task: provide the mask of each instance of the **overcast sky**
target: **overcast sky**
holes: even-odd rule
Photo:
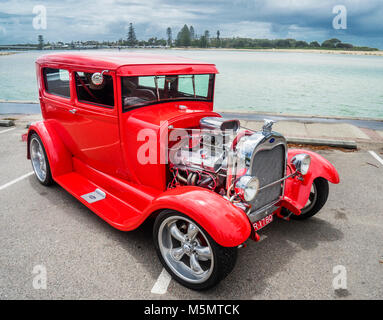
[[[207,28],[213,36],[219,29],[222,37],[238,36],[256,38],[293,38],[309,41],[316,40],[321,42],[326,39],[336,37],[345,42],[350,42],[357,45],[366,45],[383,49],[383,0],[240,0],[73,0],[51,0],[47,1],[15,0],[0,0],[0,44],[36,42],[38,34],[42,34],[46,40],[68,42],[72,40],[115,40],[126,37],[129,21],[134,24],[138,39],[146,39],[153,36],[166,39],[166,27],[172,27],[174,37],[184,24],[193,25],[197,34],[202,34]],[[33,7],[37,5],[45,5],[47,14],[47,28],[43,30],[33,29]],[[347,29],[338,30],[333,28],[333,20],[335,15],[332,8],[337,5],[344,5],[347,10]]]

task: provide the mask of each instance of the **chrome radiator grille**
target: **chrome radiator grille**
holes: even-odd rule
[[[255,154],[251,169],[252,175],[258,178],[260,183],[260,187],[262,187],[283,178],[285,170],[285,146],[280,144],[269,150],[261,150]],[[260,209],[266,205],[278,200],[282,193],[282,182],[264,189],[259,191],[259,192],[252,204],[252,210],[256,210]]]

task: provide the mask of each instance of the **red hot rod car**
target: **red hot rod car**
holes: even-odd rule
[[[248,238],[259,241],[258,231],[277,217],[287,219],[305,219],[317,213],[326,202],[329,190],[328,182],[339,183],[339,177],[335,168],[323,157],[311,151],[288,149],[285,138],[272,130],[272,121],[266,120],[262,130],[256,132],[240,127],[238,120],[226,120],[213,110],[214,85],[217,72],[216,65],[174,57],[137,54],[53,54],[40,57],[36,63],[38,87],[43,120],[31,125],[28,134],[28,155],[37,178],[44,186],[56,182],[103,219],[117,229],[125,231],[136,229],[149,217],[154,217],[153,240],[160,260],[172,277],[187,287],[198,290],[214,286],[234,268],[238,250]]]

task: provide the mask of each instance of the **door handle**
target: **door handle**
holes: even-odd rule
[[[74,109],[70,109],[69,112],[73,114],[75,114],[77,111],[77,109],[73,108]]]

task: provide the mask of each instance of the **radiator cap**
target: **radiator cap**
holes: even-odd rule
[[[262,132],[265,136],[266,135],[272,132],[272,128],[274,123],[277,123],[273,120],[269,119],[264,119],[264,123],[262,128]]]

